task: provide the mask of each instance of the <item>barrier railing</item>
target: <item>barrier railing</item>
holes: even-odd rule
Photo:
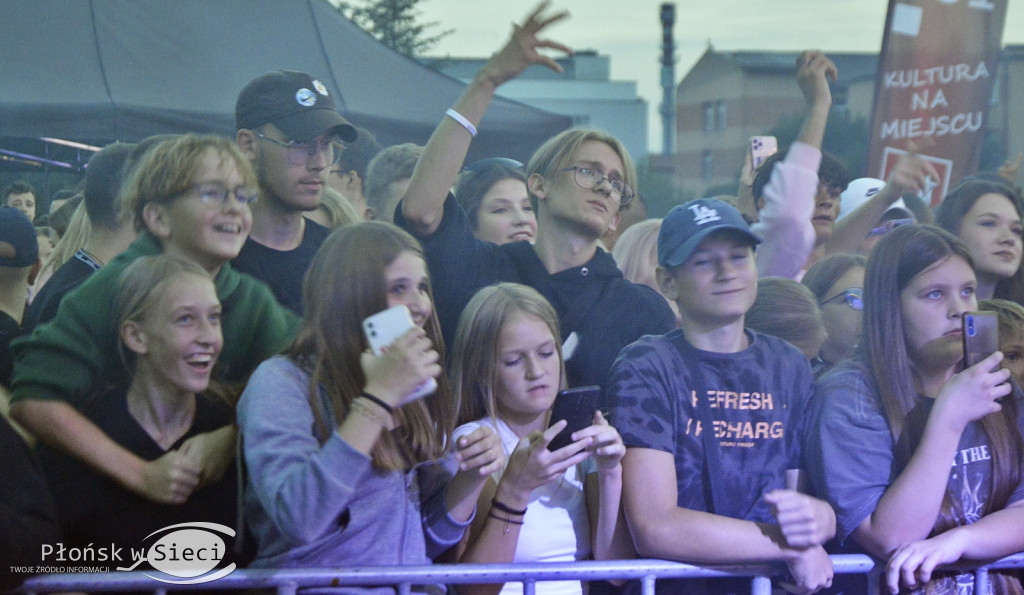
[[[440,564],[425,566],[391,566],[325,569],[242,569],[212,582],[198,585],[178,585],[161,583],[138,571],[95,574],[57,574],[37,576],[27,579],[18,592],[27,595],[73,591],[152,591],[160,595],[172,590],[235,589],[276,589],[278,595],[294,595],[299,588],[396,585],[399,594],[409,594],[413,585],[522,582],[525,595],[534,595],[536,583],[555,580],[595,580],[620,579],[641,580],[643,595],[654,595],[657,579],[710,579],[730,577],[751,577],[751,595],[770,595],[771,577],[786,573],[782,564],[759,564],[704,567],[665,561],[644,559],[640,560],[566,562],[562,563],[468,564]],[[868,574],[869,592],[877,593],[879,574],[885,568],[869,556],[852,554],[831,556],[836,574]],[[1017,554],[981,567],[962,564],[943,567],[975,573],[975,593],[988,593],[988,570],[1024,567],[1024,554]],[[173,580],[178,577],[149,572]]]

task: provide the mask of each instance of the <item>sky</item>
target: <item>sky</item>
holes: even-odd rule
[[[676,80],[677,84],[710,44],[719,51],[752,50],[796,51],[814,48],[829,52],[879,52],[888,2],[884,0],[676,0]],[[568,9],[572,17],[550,27],[546,36],[578,50],[592,49],[611,57],[611,77],[615,80],[633,80],[638,82],[638,94],[648,101],[648,140],[651,151],[661,151],[660,118],[657,114],[661,99],[660,75],[661,31],[659,16],[660,0],[553,0],[552,9]],[[438,21],[433,33],[452,28],[454,32],[443,39],[431,54],[470,57],[490,56],[507,40],[513,21],[521,22],[536,4],[531,0],[422,0],[419,6],[423,22]],[[1005,0],[1008,4],[1003,44],[1024,44],[1024,0]],[[931,0],[936,2],[969,0]]]

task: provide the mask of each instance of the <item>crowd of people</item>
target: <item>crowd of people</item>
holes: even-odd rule
[[[572,51],[543,35],[568,15],[542,5],[518,26],[443,117],[425,145],[380,146],[370,130],[355,127],[339,114],[327,86],[308,73],[277,70],[254,79],[237,96],[235,139],[192,133],[108,145],[91,158],[80,194],[58,208],[70,211],[51,256],[42,256],[53,235],[34,229],[35,190],[18,183],[5,192],[0,217],[0,442],[4,451],[0,507],[0,568],[40,565],[43,545],[143,547],[150,534],[177,523],[207,522],[237,529],[227,559],[256,568],[416,565],[434,561],[496,563],[657,558],[703,565],[774,561],[789,570],[778,586],[792,593],[864,592],[864,584],[835,580],[829,553],[861,551],[882,561],[889,592],[973,593],[973,575],[938,568],[960,560],[985,562],[1024,550],[1024,210],[1015,165],[960,180],[932,213],[919,196],[938,173],[911,149],[884,180],[852,179],[842,163],[821,151],[837,67],[818,50],[801,53],[795,79],[807,103],[797,141],[755,169],[747,162],[735,196],[698,199],[675,207],[662,219],[647,219],[634,162],[618,139],[597,129],[571,128],[542,143],[526,164],[498,155],[465,164],[474,135],[499,87],[534,65],[561,70],[542,50]],[[977,309],[998,315],[1000,349],[968,367],[963,360],[963,318]],[[405,313],[410,325],[382,350],[372,350],[373,316],[391,308]],[[745,593],[748,581],[659,581],[659,593]],[[544,594],[632,592],[638,585],[557,581],[537,584]],[[553,414],[566,389],[586,387],[601,396],[578,415]],[[992,593],[1022,593],[1021,574],[992,572]],[[520,583],[459,585],[459,593],[520,593]],[[338,592],[392,593],[385,585]],[[443,593],[444,585],[419,585],[416,592]],[[7,575],[0,588],[26,578]]]

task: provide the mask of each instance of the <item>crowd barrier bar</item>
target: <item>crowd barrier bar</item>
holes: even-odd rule
[[[194,585],[161,584],[140,571],[91,574],[54,574],[31,577],[15,592],[27,595],[72,591],[151,591],[159,595],[166,595],[167,591],[219,589],[276,589],[278,595],[294,595],[299,588],[396,585],[401,595],[409,594],[412,585],[512,582],[523,582],[524,595],[535,595],[535,583],[553,580],[583,580],[632,579],[641,581],[643,595],[654,595],[656,581],[660,579],[751,577],[751,595],[771,595],[771,577],[786,574],[782,564],[758,564],[703,567],[659,560],[633,560],[498,564],[439,564],[424,566],[391,566],[325,569],[242,569],[209,583]],[[871,592],[877,593],[879,574],[885,568],[867,555],[831,555],[836,574],[867,574]],[[988,571],[992,569],[1024,568],[1024,552],[983,566],[963,564],[952,565],[943,568],[975,572],[975,593],[986,593],[988,589]],[[173,580],[182,580],[176,577],[149,572]]]

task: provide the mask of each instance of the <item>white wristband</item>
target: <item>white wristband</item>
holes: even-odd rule
[[[449,108],[446,112],[446,115],[450,117],[463,127],[474,137],[477,135],[477,128],[467,119],[461,114],[453,109]]]

